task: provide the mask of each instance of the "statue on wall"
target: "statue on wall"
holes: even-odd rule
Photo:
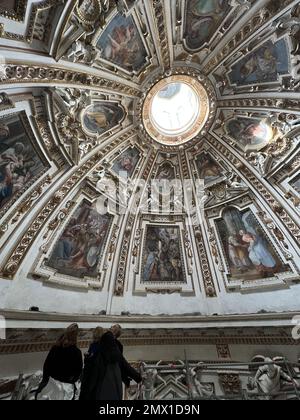
[[[254,379],[250,378],[249,381],[249,389],[252,390],[257,389],[259,393],[264,394],[266,399],[281,399],[285,396],[279,394],[296,388],[300,389],[299,383],[286,373],[281,366],[277,365],[273,359],[269,358],[262,358],[262,362],[266,363],[259,367]]]
[[[155,387],[158,383],[162,383],[166,384],[166,383],[162,377],[158,374],[158,370],[156,369],[149,369],[144,373],[143,377],[143,381],[142,390],[143,400],[153,400],[155,395]]]
[[[192,391],[194,399],[201,398],[212,398],[215,392],[214,389],[214,384],[212,383],[203,383],[202,378],[202,373],[201,369],[196,369],[192,371],[192,387],[193,391]]]
[[[80,20],[83,24],[87,24],[91,25],[97,21],[97,20],[102,18],[108,12],[109,8],[109,0],[81,0],[76,8],[76,12]]]
[[[51,377],[46,388],[39,394],[37,399],[45,401],[58,400],[73,400],[74,398],[74,385],[70,384],[67,384],[56,381]],[[36,390],[41,382],[43,377],[43,371],[38,371],[24,380],[22,385],[23,389],[21,397],[22,400],[34,400],[37,398],[35,396]],[[76,392],[75,399],[77,399],[78,392],[77,394]]]
[[[94,61],[96,57],[97,53],[94,47],[80,40],[76,40],[69,49],[66,54],[66,58],[70,61],[76,63],[83,63],[88,64]]]

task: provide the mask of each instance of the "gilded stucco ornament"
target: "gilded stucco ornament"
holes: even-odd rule
[[[13,2],[15,3],[14,4],[13,8],[6,8],[5,5],[3,7],[0,3],[0,16],[2,16],[8,19],[14,20],[20,22],[24,20],[27,6],[28,0],[17,0]]]
[[[80,0],[76,6],[76,13],[81,22],[87,25],[93,25],[98,20],[104,18],[104,14],[108,12],[109,8],[109,0]]]
[[[62,53],[65,57],[68,60],[75,63],[82,63],[89,64],[93,63],[97,55],[96,47],[91,42],[93,36],[97,30],[98,27],[102,27],[105,23],[108,14],[110,9],[110,4],[109,0],[78,0],[74,13],[70,18],[68,30],[75,33],[79,31],[82,35],[71,43],[66,42],[62,48],[66,49],[65,45],[69,45],[69,48]]]

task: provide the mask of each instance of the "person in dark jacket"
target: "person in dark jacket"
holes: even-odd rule
[[[122,401],[123,393],[122,380],[128,387],[132,379],[139,384],[142,380],[142,377],[135,369],[131,367],[122,354],[123,346],[118,340],[121,334],[121,330],[120,326],[115,326],[103,335],[100,341],[100,350],[95,357],[89,360],[91,364],[88,369],[89,375],[84,380],[84,387],[80,399],[103,401]]]
[[[112,326],[110,330],[114,336],[117,344],[122,354],[123,354],[123,346],[119,339],[121,337],[122,333],[122,327],[118,324],[116,324]]]
[[[142,378],[140,377],[138,372],[133,368],[128,363],[124,357],[122,359],[122,367],[121,372],[122,376],[122,380],[126,387],[129,388],[131,380],[133,380],[138,383],[140,383]],[[122,335],[122,327],[118,324],[112,326],[110,330],[112,333],[115,339],[117,345],[123,357],[124,350],[123,346],[119,339]]]
[[[76,388],[75,385],[81,376],[83,364],[82,361],[82,354],[80,350],[77,346],[77,343],[79,328],[77,324],[72,324],[67,328],[65,332],[58,340],[49,353],[44,364],[43,371],[43,378],[39,387],[35,392],[36,398],[47,385],[50,378],[63,383],[74,385],[74,397]]]
[[[93,341],[89,348],[88,352],[85,356],[85,359],[88,359],[94,357],[99,353],[100,349],[100,345],[101,339],[105,332],[106,332],[102,327],[98,327],[94,330],[93,335]]]
[[[81,385],[80,400],[95,400],[96,396],[95,394],[97,386],[97,380],[99,380],[98,373],[100,370],[103,371],[104,367],[102,363],[102,358],[100,354],[101,350],[101,339],[105,332],[105,330],[101,327],[97,327],[93,333],[93,341],[89,348],[88,352],[85,355],[84,368],[81,381]]]

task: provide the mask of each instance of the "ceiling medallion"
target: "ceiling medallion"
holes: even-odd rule
[[[151,88],[144,102],[142,113],[143,126],[152,139],[166,146],[175,146],[185,144],[197,136],[205,126],[210,116],[210,97],[205,87],[196,77],[185,75],[175,75],[162,79]]]

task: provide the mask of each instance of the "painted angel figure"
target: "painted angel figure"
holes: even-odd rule
[[[266,240],[254,227],[249,213],[246,213],[243,217],[243,221],[247,231],[241,229],[239,233],[243,242],[249,246],[248,250],[250,261],[260,270],[265,271],[275,272],[277,264],[277,262],[274,257],[270,251]]]

